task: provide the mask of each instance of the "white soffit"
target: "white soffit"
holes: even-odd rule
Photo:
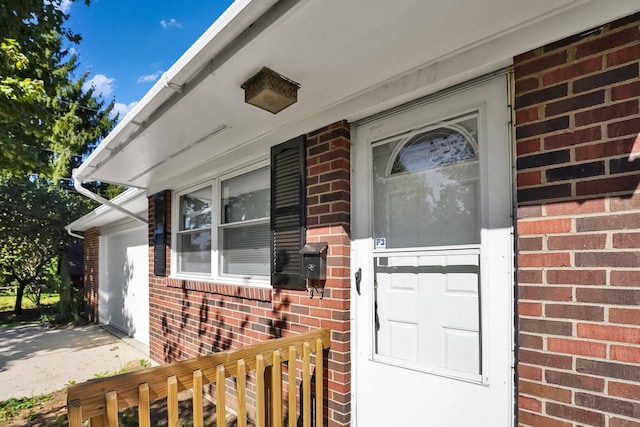
[[[117,129],[134,126],[121,123],[107,139],[102,150],[83,164],[80,175],[84,178],[154,189],[178,185],[176,180],[210,170],[215,164],[228,165],[228,159],[249,156],[245,160],[265,158],[271,145],[340,119],[355,120],[507,65],[515,55],[640,10],[638,0],[536,0],[484,0],[437,0],[427,1],[401,0],[372,2],[368,0],[282,0],[246,33],[233,40],[221,38],[220,44],[199,42],[203,48],[193,47],[174,68],[187,69],[192,77],[198,67],[209,66],[196,85],[184,79],[185,93],[135,130],[135,138],[127,140],[127,131]],[[245,104],[241,83],[264,65],[301,84],[298,103],[275,115]],[[149,94],[142,101],[141,110],[169,98],[163,91],[155,95]],[[246,18],[240,25],[232,20],[225,24],[237,33],[248,25]],[[251,9],[254,3],[246,0],[243,10]],[[217,35],[225,32],[217,22]],[[264,7],[252,15],[267,12]],[[226,55],[214,55],[225,49]]]

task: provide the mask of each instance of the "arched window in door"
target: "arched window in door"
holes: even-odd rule
[[[424,131],[422,130],[413,135],[409,135],[399,144],[391,155],[388,167],[387,176],[395,175],[410,172],[415,172],[477,159],[477,143],[473,134],[460,124],[448,124]]]

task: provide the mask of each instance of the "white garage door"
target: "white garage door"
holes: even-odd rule
[[[100,277],[99,304],[99,317],[100,323],[107,324],[121,330],[136,339],[148,345],[149,341],[148,317],[149,313],[148,293],[148,239],[146,226],[101,236],[100,244]]]

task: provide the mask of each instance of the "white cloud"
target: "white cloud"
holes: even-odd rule
[[[69,13],[70,10],[72,5],[72,0],[62,0],[59,6],[59,10],[66,14]]]
[[[174,18],[172,18],[168,20],[161,20],[160,23],[162,27],[166,29],[167,28],[171,27],[178,28],[182,28],[182,25]]]
[[[127,113],[133,109],[138,103],[137,100],[136,102],[132,102],[128,104],[120,103],[115,102],[111,115],[113,118],[117,114],[119,114],[119,119],[121,120],[125,117]]]
[[[62,12],[66,14],[68,14],[71,8],[73,0],[45,0],[45,4],[50,5],[52,5]]]
[[[108,97],[113,92],[115,80],[114,78],[110,78],[102,74],[98,74],[83,84],[83,90],[87,90],[91,88],[91,87],[95,88],[95,94],[100,95],[104,97]]]
[[[68,57],[74,56],[78,56],[79,54],[75,47],[68,47],[66,51]]]
[[[158,80],[164,71],[160,70],[152,74],[140,76],[137,81],[139,83],[154,82]]]

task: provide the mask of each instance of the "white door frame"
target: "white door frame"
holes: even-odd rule
[[[508,107],[508,83],[504,73],[477,80],[453,89],[397,109],[400,113],[392,111],[355,124],[351,134],[353,143],[352,160],[352,204],[353,208],[352,225],[352,247],[351,266],[353,274],[362,268],[362,287],[369,286],[372,278],[371,259],[373,245],[371,229],[373,210],[368,202],[372,190],[370,179],[372,173],[369,158],[370,152],[364,156],[360,150],[370,150],[370,146],[358,145],[359,129],[373,122],[368,128],[369,133],[380,118],[397,114],[409,114],[422,106],[432,104],[437,107],[436,101],[461,91],[471,90],[475,87],[503,87],[499,91],[504,98],[504,114],[500,118],[502,111],[495,112],[498,118],[497,122],[503,129],[493,130],[505,144],[502,150],[491,149],[492,161],[499,161],[508,166],[497,171],[481,167],[481,186],[486,189],[490,178],[499,180],[503,185],[501,194],[483,194],[481,202],[483,209],[483,253],[482,290],[483,358],[482,383],[489,386],[492,380],[491,367],[485,363],[489,357],[489,348],[493,341],[492,334],[501,336],[502,347],[505,347],[505,334],[508,334],[509,348],[502,348],[500,357],[502,369],[500,380],[508,382],[508,403],[502,408],[508,408],[508,414],[504,414],[499,418],[510,421],[495,427],[506,427],[514,424],[514,387],[513,383],[514,363],[514,301],[513,218],[513,188],[510,122],[510,111]],[[360,390],[359,385],[360,364],[364,353],[371,362],[371,348],[362,348],[362,335],[366,329],[358,326],[363,304],[373,304],[366,297],[370,298],[371,292],[358,295],[354,278],[352,276],[351,335],[352,375],[352,425],[358,426],[359,399],[372,390]],[[498,321],[488,318],[491,302],[509,305]],[[500,257],[487,259],[493,245],[500,245]],[[489,272],[492,278],[498,276],[502,284],[500,289],[490,286]],[[497,243],[489,235],[497,229],[501,237]],[[499,205],[503,212],[493,212]],[[393,410],[393,408],[379,408],[383,410]],[[508,365],[508,370],[503,365]]]
[[[101,231],[99,238],[99,319],[100,323],[110,324],[117,329],[121,329],[127,333],[132,332],[126,330],[128,326],[110,322],[110,310],[114,308],[111,306],[105,293],[113,283],[110,284],[112,272],[109,271],[109,266],[111,253],[111,249],[109,244],[111,239],[120,237],[134,233],[143,233],[146,237],[147,227],[144,225],[133,225],[128,224],[123,226],[110,227]],[[145,258],[147,265],[144,269],[144,276],[147,281],[142,290],[142,294],[135,295],[135,301],[126,301],[132,295],[122,295],[122,309],[131,308],[132,303],[137,314],[133,320],[135,321],[135,331],[132,336],[141,342],[148,345],[149,341],[149,323],[148,274],[148,250],[145,250]],[[148,245],[146,240],[139,246]],[[140,307],[139,302],[142,302],[145,306]],[[136,288],[133,292],[139,292]],[[138,324],[143,321],[145,324]]]

